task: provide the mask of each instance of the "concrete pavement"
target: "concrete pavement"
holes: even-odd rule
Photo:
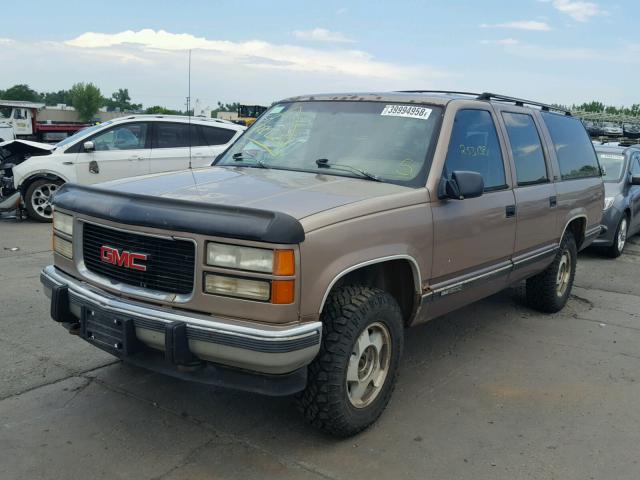
[[[291,399],[264,397],[191,384],[124,365],[68,333],[50,320],[38,278],[40,268],[50,262],[50,226],[0,218],[0,479],[160,478],[164,479],[289,478],[371,479],[375,478],[530,479],[638,479],[637,446],[640,442],[640,374],[640,239],[636,238],[620,260],[608,260],[590,252],[580,255],[574,296],[563,313],[541,315],[522,305],[520,288],[512,289],[410,331],[399,383],[389,407],[375,427],[352,439],[336,441],[309,428],[296,412]]]

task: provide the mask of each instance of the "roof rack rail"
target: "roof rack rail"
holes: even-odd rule
[[[476,96],[480,95],[479,93],[471,92],[458,91],[440,90],[401,90],[397,93],[425,93],[448,94],[454,94],[461,95]]]
[[[518,106],[530,105],[540,107],[542,111],[554,111],[562,113],[567,116],[572,116],[570,111],[561,107],[557,107],[552,105],[546,104],[539,102],[522,99],[488,92],[477,95],[477,100],[496,100],[506,102],[511,102]]]

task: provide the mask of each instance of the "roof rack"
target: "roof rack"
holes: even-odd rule
[[[479,93],[459,91],[437,90],[402,90],[398,93],[427,93],[446,94],[465,95],[478,97],[480,95]]]
[[[527,105],[540,107],[542,111],[554,111],[562,113],[567,116],[571,116],[572,115],[570,111],[564,108],[542,103],[518,98],[487,92],[485,92],[477,96],[477,100],[495,100],[514,103],[517,106],[523,106]]]
[[[563,108],[547,104],[508,96],[486,92],[480,93],[460,91],[438,90],[402,90],[398,93],[426,93],[447,94],[472,96],[479,100],[494,100],[513,103],[518,106],[522,106],[527,105],[540,107],[542,111],[553,111],[562,113],[567,116],[571,116],[571,112]]]

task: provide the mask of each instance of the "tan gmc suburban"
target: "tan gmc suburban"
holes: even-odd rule
[[[337,436],[353,435],[373,423],[384,410],[393,391],[403,347],[404,330],[526,280],[526,297],[531,306],[549,313],[562,309],[570,295],[578,253],[602,233],[603,183],[596,153],[581,122],[566,112],[544,104],[492,94],[414,91],[374,94],[319,95],[290,98],[274,105],[209,167],[115,181],[95,186],[64,185],[55,196],[53,231],[54,264],[45,268],[40,277],[51,302],[51,317],[88,342],[132,364],[189,380],[274,395],[295,394],[302,413],[314,426]]]

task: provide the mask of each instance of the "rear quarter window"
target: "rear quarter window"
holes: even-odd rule
[[[590,177],[596,177],[600,175],[599,165],[596,154],[590,139],[582,123],[576,118],[543,111],[542,116],[551,136],[559,165],[562,180],[569,180]]]
[[[230,129],[214,127],[206,126],[201,126],[203,134],[205,144],[210,146],[217,145],[223,145],[229,142],[233,137],[236,133],[236,131]]]

